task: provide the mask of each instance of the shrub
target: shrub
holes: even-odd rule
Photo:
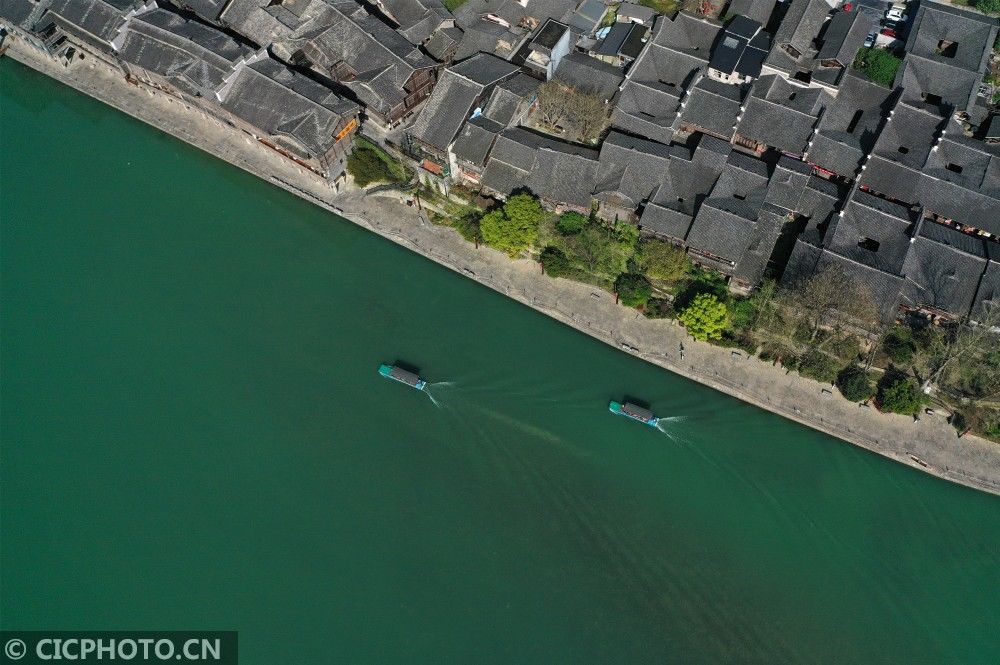
[[[540,259],[546,274],[552,277],[566,277],[570,276],[575,272],[567,256],[559,249],[548,245],[541,253]]]
[[[365,143],[357,142],[352,152],[348,157],[347,169],[354,179],[355,183],[361,188],[376,182],[395,182],[400,179],[383,156],[379,154],[378,149]]]
[[[878,393],[878,407],[883,411],[908,415],[917,415],[923,403],[923,396],[918,385],[915,380],[899,373],[887,373],[879,384]]]
[[[802,376],[816,380],[825,383],[833,383],[837,377],[839,366],[839,362],[834,358],[820,351],[814,349],[807,352],[800,359],[798,371]]]
[[[647,318],[655,319],[674,318],[677,316],[672,302],[666,299],[658,298],[652,298],[647,302],[644,313]]]
[[[568,212],[561,215],[556,224],[556,228],[559,233],[563,235],[574,235],[579,233],[586,227],[589,222],[588,218],[580,213],[572,212]]]
[[[643,307],[647,302],[651,295],[651,286],[649,282],[643,275],[623,273],[615,281],[615,291],[618,293],[621,303],[631,307]]]
[[[868,373],[861,367],[855,364],[851,364],[844,368],[838,375],[836,381],[836,385],[844,397],[849,400],[856,402],[860,402],[871,398],[875,392],[873,383]]]
[[[702,293],[694,297],[690,304],[683,310],[678,318],[694,338],[703,341],[711,339],[721,339],[729,320],[727,307],[716,295],[709,293]]]
[[[912,331],[909,327],[901,326],[897,326],[887,334],[883,342],[883,349],[891,360],[896,364],[905,364],[911,361],[916,353],[917,347],[914,341]]]
[[[495,248],[505,252],[512,257],[516,257],[533,244],[538,234],[538,226],[544,212],[537,200],[529,194],[518,194],[509,198],[504,205],[485,214],[480,221],[480,229],[484,242]]]

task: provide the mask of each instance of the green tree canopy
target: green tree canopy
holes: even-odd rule
[[[650,278],[664,282],[675,283],[686,277],[691,267],[691,262],[684,250],[670,243],[651,239],[641,243],[637,257],[639,267],[642,272]]]
[[[480,231],[484,242],[495,248],[505,252],[512,257],[516,257],[533,244],[538,236],[538,225],[544,214],[542,207],[536,199],[528,194],[518,194],[509,198],[504,205],[485,214],[480,221]]]
[[[917,383],[914,379],[901,374],[887,375],[880,384],[878,394],[878,402],[880,410],[907,415],[917,415],[923,403],[923,396]]]
[[[883,349],[891,360],[897,364],[904,364],[910,362],[913,358],[917,350],[916,342],[914,342],[912,330],[906,326],[897,326],[890,331],[885,337],[883,341]]]
[[[568,212],[561,215],[556,224],[556,230],[563,235],[574,235],[579,233],[588,225],[589,221],[588,217],[576,212]]]
[[[644,306],[651,296],[651,286],[649,282],[643,275],[623,273],[615,281],[615,289],[619,296],[620,302],[630,307],[640,307]]]
[[[565,277],[572,276],[575,272],[568,258],[562,251],[555,247],[548,246],[541,252],[540,259],[546,274],[552,277]]]
[[[866,400],[872,397],[874,393],[874,386],[868,373],[861,367],[853,363],[846,367],[838,374],[836,383],[838,388],[845,398],[852,401],[859,402]]]
[[[703,293],[694,297],[690,304],[683,310],[678,318],[694,338],[703,341],[711,339],[721,339],[728,324],[728,312],[726,304],[713,294]]]
[[[975,7],[981,11],[988,13],[995,14],[1000,13],[1000,0],[977,0],[975,3]]]

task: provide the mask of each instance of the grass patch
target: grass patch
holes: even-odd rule
[[[468,0],[443,0],[443,4],[449,11],[453,12],[463,5]]]
[[[862,73],[872,81],[881,85],[892,86],[902,59],[884,49],[872,47],[866,48],[862,47],[858,52],[852,64],[852,68]]]
[[[680,2],[677,0],[638,0],[638,4],[642,5],[662,14],[671,15],[677,12],[680,6]]]

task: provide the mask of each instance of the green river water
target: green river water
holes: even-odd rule
[[[0,626],[10,629],[238,629],[243,663],[528,663],[996,663],[1000,646],[1000,500],[917,472],[747,405],[620,353],[6,59],[0,62],[0,314],[2,318],[2,449],[0,453]],[[669,420],[662,432],[608,414],[607,401],[625,394],[642,396]],[[377,364],[400,359],[421,366],[436,399],[378,377]]]

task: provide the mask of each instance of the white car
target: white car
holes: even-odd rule
[[[896,6],[894,6],[886,12],[885,17],[887,20],[895,22],[904,22],[908,16],[905,13],[905,8],[901,9]]]

